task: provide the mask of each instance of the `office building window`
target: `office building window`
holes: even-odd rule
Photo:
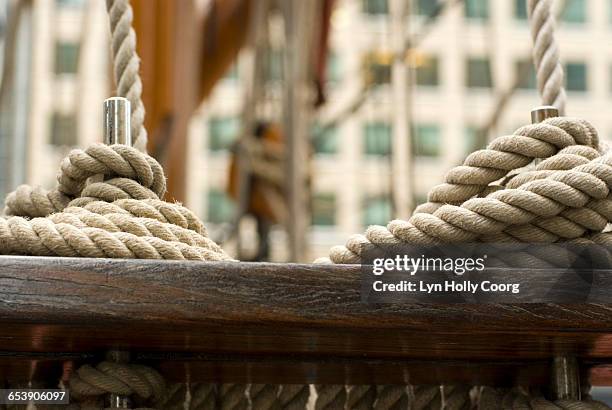
[[[76,43],[60,42],[56,44],[55,51],[55,74],[73,74],[77,73],[78,69],[79,45]]]
[[[317,154],[323,154],[330,155],[338,153],[338,130],[336,126],[331,126],[324,129],[318,124],[313,127],[313,142],[314,152]]]
[[[366,82],[375,85],[381,85],[390,84],[391,80],[391,56],[386,53],[379,52],[381,53],[373,53],[366,55],[364,62],[366,69]]]
[[[389,197],[381,196],[376,196],[372,197],[369,197],[364,200],[363,217],[363,226],[378,225],[386,226],[391,219],[392,215],[392,205]]]
[[[413,142],[414,156],[419,157],[436,157],[440,155],[441,135],[440,127],[435,124],[418,124],[414,126],[413,135]]]
[[[529,60],[522,60],[515,63],[515,76],[518,88],[526,90],[527,89],[536,89],[536,85],[537,85],[535,69],[532,62]]]
[[[267,82],[278,82],[282,81],[283,77],[283,55],[281,51],[277,49],[270,49],[267,53],[266,58],[264,62],[264,67],[265,77]]]
[[[490,62],[488,59],[482,58],[469,58],[467,62],[466,76],[467,74],[466,85],[469,88],[488,88],[492,87],[492,82]]]
[[[340,57],[337,52],[331,52],[328,54],[326,72],[327,81],[333,85],[335,85],[341,82],[342,74],[341,70]]]
[[[422,56],[417,59],[416,63],[416,84],[419,86],[435,86],[439,85],[439,64],[438,57],[432,56]]]
[[[366,155],[381,156],[390,155],[392,144],[391,125],[384,122],[373,122],[365,125],[364,128],[364,151]]]
[[[77,145],[76,118],[74,114],[64,114],[54,113],[51,120],[51,130],[50,141],[52,145],[59,146],[66,146],[68,147]]]
[[[584,23],[586,20],[586,0],[566,0],[566,1],[561,18],[564,22],[573,23]]]
[[[209,147],[210,151],[219,151],[228,150],[236,140],[240,131],[240,123],[238,118],[234,117],[214,117],[209,120],[208,126],[209,130]]]
[[[582,63],[568,63],[565,65],[566,83],[566,87],[568,91],[587,91],[587,68],[586,64]]]
[[[208,193],[208,198],[207,221],[214,223],[228,223],[232,221],[234,217],[235,205],[232,199],[227,194],[225,191],[218,189],[211,189]]]
[[[489,15],[489,7],[488,0],[465,0],[465,16],[470,19],[480,20],[484,20],[488,19]]]
[[[362,0],[362,9],[364,13],[371,15],[383,15],[389,13],[389,9],[388,0]]]
[[[465,128],[464,136],[465,134],[464,147],[464,154],[467,155],[477,150],[484,149],[487,143],[486,134],[485,136],[481,127],[473,125],[470,125]]]
[[[233,63],[227,70],[223,78],[225,81],[234,82],[238,81],[239,77],[239,72],[237,63]]]
[[[528,16],[527,9],[527,1],[525,0],[514,0],[514,17],[519,20],[526,20]]]
[[[437,11],[442,5],[439,0],[417,0],[413,1],[414,9],[415,14],[426,16],[430,16],[436,13]]]
[[[332,193],[318,193],[313,196],[313,210],[312,223],[316,226],[333,226],[336,222],[336,196]]]
[[[85,0],[56,0],[56,4],[61,7],[78,7],[83,6]]]

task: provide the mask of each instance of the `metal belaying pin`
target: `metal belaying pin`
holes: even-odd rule
[[[130,118],[131,114],[131,106],[128,99],[121,97],[112,97],[105,100],[103,105],[104,127],[104,143],[107,145],[120,144],[132,146]]]
[[[553,358],[551,365],[551,391],[553,400],[580,400],[580,384],[579,365],[576,357],[570,356],[557,356]],[[531,121],[533,125],[542,122],[546,119],[559,116],[559,110],[553,106],[540,106],[531,110]],[[534,162],[537,163],[542,159],[535,159]]]
[[[540,106],[531,110],[531,120],[532,124],[539,123],[549,118],[555,117],[559,117],[559,111],[556,107],[552,106]]]
[[[120,144],[132,146],[130,121],[131,111],[130,101],[125,98],[120,97],[112,97],[105,100],[103,106],[104,143],[107,145]],[[109,393],[106,398],[108,408],[113,409],[131,409],[130,397],[113,393]],[[111,362],[118,363],[128,363],[130,356],[129,352],[118,350],[112,350],[107,352],[106,359]]]
[[[108,393],[106,398],[107,402],[106,404],[108,409],[131,409],[131,402],[128,396],[112,393]],[[118,350],[112,350],[107,352],[106,356],[106,360],[110,362],[119,363],[124,364],[129,362],[130,358],[130,353],[126,351]]]
[[[569,356],[558,356],[553,358],[551,373],[552,400],[581,400],[580,387],[580,374],[578,361],[575,357]]]
[[[119,144],[132,146],[130,117],[131,119],[131,106],[130,101],[122,97],[112,97],[105,100],[103,104],[103,142],[107,145]],[[87,179],[87,184],[98,183],[104,180],[104,175],[95,175]]]

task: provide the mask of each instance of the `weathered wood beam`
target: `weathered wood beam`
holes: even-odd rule
[[[3,357],[22,356],[21,363],[30,363],[36,354],[96,354],[111,348],[131,349],[138,360],[154,363],[178,380],[188,367],[194,376],[206,382],[214,377],[228,381],[287,382],[302,382],[401,383],[407,371],[413,382],[478,382],[490,377],[504,384],[527,377],[545,378],[551,356],[570,353],[594,368],[597,384],[612,383],[612,374],[608,367],[612,362],[612,317],[609,306],[592,304],[570,305],[538,304],[502,305],[363,304],[360,299],[360,266],[124,260],[2,256],[0,260],[0,344]],[[544,282],[557,273],[535,270],[523,274]]]

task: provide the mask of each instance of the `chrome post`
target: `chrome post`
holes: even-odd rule
[[[570,356],[558,356],[553,358],[551,375],[552,377],[551,383],[553,400],[580,400],[580,380],[578,360],[574,357]]]
[[[107,394],[107,409],[131,409],[131,403],[129,397],[127,396],[111,393]],[[128,363],[130,359],[130,355],[128,351],[112,350],[106,353],[106,360],[111,362],[120,363]]]
[[[108,145],[119,144],[132,146],[131,129],[130,123],[131,107],[128,99],[121,97],[112,97],[105,100],[103,105],[104,127],[104,143]]]
[[[531,120],[532,124],[539,123],[549,118],[555,117],[559,117],[559,112],[557,108],[553,106],[540,106],[531,110]]]

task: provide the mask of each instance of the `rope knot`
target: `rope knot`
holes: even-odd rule
[[[132,147],[121,145],[108,146],[103,144],[94,144],[85,150],[75,149],[62,161],[58,178],[58,190],[67,196],[76,197],[86,197],[90,196],[111,202],[118,199],[131,198],[137,199],[162,198],[166,189],[166,183],[162,167],[156,160]],[[89,187],[86,183],[88,179],[97,175],[101,175],[108,180]]]

